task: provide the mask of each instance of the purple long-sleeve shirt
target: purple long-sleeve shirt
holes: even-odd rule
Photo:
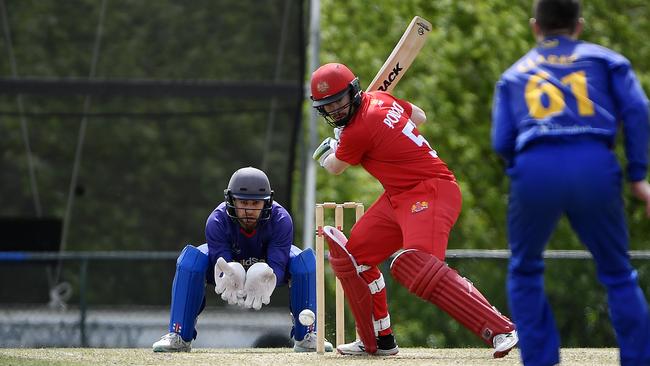
[[[274,201],[272,205],[270,218],[259,222],[255,230],[251,233],[246,233],[235,219],[230,218],[226,212],[226,205],[224,201],[207,218],[205,233],[209,250],[210,266],[213,267],[219,257],[223,257],[227,262],[235,261],[240,262],[245,269],[258,262],[265,262],[272,268],[277,279],[276,284],[286,283],[286,274],[293,237],[293,225],[291,217],[284,207]]]

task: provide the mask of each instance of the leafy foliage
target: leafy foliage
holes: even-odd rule
[[[84,139],[67,249],[72,250],[179,250],[187,243],[203,243],[205,218],[221,202],[231,174],[243,165],[266,166],[278,199],[283,203],[288,197],[288,164],[291,154],[290,136],[299,111],[300,99],[281,96],[266,99],[139,97],[112,96],[89,99],[88,125]],[[107,1],[94,79],[214,80],[236,82],[294,82],[299,89],[302,82],[301,54],[304,49],[300,35],[300,3],[290,3],[227,1],[200,1],[189,3],[150,1]],[[0,112],[4,112],[0,125],[0,172],[3,200],[0,216],[35,216],[25,142],[29,140],[35,164],[36,187],[40,193],[44,216],[64,217],[69,197],[68,192],[84,108],[85,97],[22,95],[27,133],[24,139],[15,95],[1,94]],[[19,77],[64,78],[89,78],[102,2],[82,0],[63,4],[53,1],[31,1],[7,2],[7,19]],[[7,51],[0,61],[0,72],[5,78],[13,75]],[[0,50],[9,51],[7,38],[0,39]],[[289,20],[283,29],[284,14]]]

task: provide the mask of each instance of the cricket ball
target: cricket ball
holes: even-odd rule
[[[315,316],[314,312],[309,309],[305,309],[300,312],[298,317],[301,324],[305,326],[309,326],[312,325],[315,321]]]

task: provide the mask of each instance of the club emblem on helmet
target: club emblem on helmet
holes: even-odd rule
[[[428,208],[428,202],[426,201],[418,201],[412,205],[411,210],[412,213],[417,213],[422,211]]]
[[[329,84],[325,81],[322,81],[317,84],[317,89],[320,93],[324,93],[328,91],[330,88]]]

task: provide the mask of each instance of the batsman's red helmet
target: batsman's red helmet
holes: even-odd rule
[[[329,124],[335,127],[341,127],[345,126],[361,103],[361,90],[358,77],[356,77],[348,67],[339,63],[329,63],[320,67],[312,74],[311,85],[311,98],[313,102],[312,106],[322,115]],[[325,110],[324,106],[342,99],[348,92],[350,96],[350,103],[341,108],[347,111],[346,116],[336,118]]]
[[[329,63],[320,67],[312,74],[311,85],[311,90],[313,103],[313,107],[319,107],[335,101],[341,98],[355,80],[358,82],[357,78],[347,66],[339,63]]]

